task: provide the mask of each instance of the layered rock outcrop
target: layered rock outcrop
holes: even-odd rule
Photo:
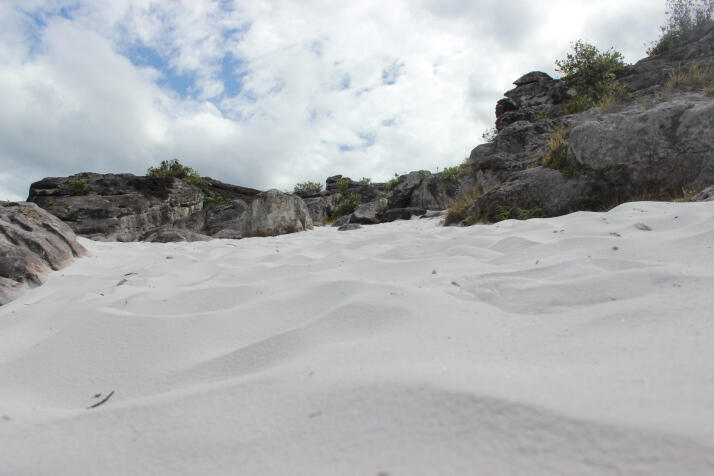
[[[46,178],[31,185],[28,199],[59,218],[70,226],[75,233],[97,240],[112,241],[134,241],[148,231],[184,218],[202,209],[204,196],[200,189],[175,178],[136,176],[132,174],[108,174],[82,173],[70,177]],[[84,188],[76,186],[84,183]]]
[[[72,229],[60,220],[35,204],[26,202],[8,202],[0,201],[0,273],[0,305],[6,304],[30,287],[42,284],[51,270],[58,270],[72,263],[73,259],[86,253],[86,249],[78,242]]]
[[[710,30],[702,36],[682,47],[659,56],[645,59],[621,72],[618,82],[627,89],[626,98],[617,104],[594,108],[578,114],[565,114],[565,106],[575,95],[565,81],[553,79],[544,73],[532,72],[516,80],[515,85],[496,106],[496,127],[498,132],[492,142],[477,146],[469,156],[461,182],[462,192],[474,198],[463,219],[464,223],[539,216],[554,216],[578,210],[603,210],[624,201],[646,199],[677,199],[687,190],[698,190],[714,183],[714,98],[702,88],[672,88],[665,84],[673,70],[687,71],[694,65],[703,68],[714,66],[714,30]]]

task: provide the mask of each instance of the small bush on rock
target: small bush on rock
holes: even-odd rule
[[[614,97],[625,93],[623,88],[617,86],[615,71],[626,69],[622,54],[612,49],[601,52],[594,46],[579,40],[573,46],[573,53],[568,54],[565,59],[556,61],[557,70],[564,74],[564,79],[577,91],[577,96],[568,103],[565,108],[566,113],[577,113],[598,105],[601,101],[609,95]]]
[[[441,172],[441,176],[445,179],[454,183],[458,183],[460,175],[460,169],[457,165],[453,167],[447,167]]]
[[[207,196],[204,198],[203,205],[204,208],[208,208],[220,205],[231,202],[231,199],[220,195],[214,197],[212,196]]]
[[[293,193],[297,194],[314,195],[319,194],[322,190],[322,184],[314,182],[308,181],[303,183],[299,183],[295,185]]]
[[[361,200],[359,194],[355,193],[350,194],[345,196],[340,195],[339,201],[332,214],[330,219],[335,220],[340,217],[346,215],[353,213],[356,208],[361,204]]]
[[[404,175],[400,176],[396,173],[395,172],[395,177],[388,181],[386,185],[385,184],[385,189],[389,192],[393,191],[396,187],[399,184],[405,179]]]
[[[89,192],[89,186],[87,180],[83,179],[75,179],[70,182],[70,191],[72,195],[77,196],[87,195]]]
[[[158,167],[149,167],[147,171],[147,176],[158,177],[172,177],[180,179],[186,183],[196,186],[205,192],[208,190],[208,183],[202,178],[198,172],[191,168],[183,165],[176,158],[169,161],[163,160]]]
[[[661,36],[647,51],[648,55],[653,56],[681,46],[694,38],[708,27],[714,23],[714,0],[667,0],[667,24],[660,27]]]

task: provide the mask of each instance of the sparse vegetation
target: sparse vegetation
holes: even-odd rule
[[[369,185],[371,182],[371,178],[367,177],[363,177],[360,181],[359,183],[362,185]]]
[[[447,167],[441,172],[441,176],[445,179],[454,183],[458,184],[459,179],[460,175],[460,167],[456,166],[452,167]]]
[[[404,175],[400,176],[396,172],[394,178],[388,181],[385,186],[385,189],[389,192],[393,191],[396,187],[399,184],[405,179]]]
[[[467,217],[467,209],[472,206],[477,209],[476,199],[482,195],[483,191],[479,189],[475,189],[469,193],[461,194],[456,198],[448,209],[444,219],[444,225],[450,225],[460,223],[467,225],[475,224],[478,219],[478,212]]]
[[[204,208],[208,208],[220,205],[231,202],[230,198],[219,195],[214,197],[212,196],[207,196],[204,198],[203,205]]]
[[[560,128],[551,134],[549,138],[549,153],[541,161],[542,166],[558,170],[567,178],[571,178],[577,175],[578,171],[576,165],[567,160],[567,153],[568,147],[567,138],[570,130],[566,128]]]
[[[651,56],[660,54],[683,45],[690,41],[714,23],[714,0],[667,0],[667,23],[660,27],[661,37],[648,49],[647,54]]]
[[[308,181],[306,182],[296,184],[294,188],[293,193],[298,194],[311,195],[315,195],[319,194],[322,190],[322,184],[315,182]]]
[[[713,89],[714,91],[714,68],[710,67],[703,68],[696,64],[691,66],[688,71],[682,71],[678,69],[672,71],[666,85],[670,88],[674,89],[690,87],[703,90],[708,96]]]
[[[347,178],[342,178],[337,181],[337,186],[339,193],[345,195],[352,182],[351,179]]]
[[[616,83],[616,71],[623,70],[628,66],[624,63],[622,54],[612,49],[601,52],[594,46],[579,40],[573,46],[573,53],[568,54],[565,59],[556,61],[557,70],[564,74],[564,79],[577,91],[577,96],[566,105],[565,112],[569,114],[580,112],[599,105],[604,100],[617,100],[623,96],[626,90]],[[606,99],[609,95],[612,99]]]
[[[76,196],[80,196],[89,194],[89,186],[87,180],[83,179],[75,179],[70,182],[70,189],[71,195]]]
[[[149,167],[147,171],[147,176],[158,177],[172,177],[180,179],[186,183],[196,186],[205,192],[208,190],[208,183],[201,177],[199,173],[192,168],[181,164],[176,158],[169,161],[163,160],[158,167]]]
[[[333,212],[331,216],[331,220],[335,220],[340,217],[346,215],[351,214],[361,203],[361,199],[358,193],[352,193],[343,197],[342,194],[340,194],[338,203]]]
[[[482,133],[482,139],[487,142],[489,143],[493,143],[496,139],[498,132],[496,128],[492,126],[492,128],[487,130]]]

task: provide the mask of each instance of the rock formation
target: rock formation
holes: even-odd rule
[[[36,203],[69,225],[75,233],[97,240],[110,241],[134,241],[150,230],[186,217],[202,208],[204,196],[200,189],[175,178],[135,176],[131,174],[109,174],[83,173],[68,177],[44,179],[31,185],[28,201]],[[83,190],[75,184],[87,184]]]
[[[60,220],[35,204],[26,202],[8,202],[0,201],[0,276],[0,306],[14,299],[29,287],[42,284],[51,270],[58,270],[70,264],[74,258],[86,253],[85,248],[78,242],[72,229]]]
[[[492,142],[477,146],[471,153],[463,169],[461,188],[464,194],[475,197],[461,218],[463,223],[558,215],[578,210],[603,210],[624,201],[647,199],[673,199],[682,197],[684,190],[700,190],[714,182],[714,98],[700,88],[671,88],[665,84],[673,70],[687,71],[694,65],[704,68],[714,66],[714,28],[686,45],[656,57],[648,58],[621,72],[617,81],[627,89],[627,98],[618,104],[594,108],[578,114],[565,114],[565,104],[577,94],[562,80],[553,79],[541,72],[528,73],[515,81],[515,85],[496,106],[496,136]]]

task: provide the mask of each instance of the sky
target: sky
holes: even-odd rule
[[[146,168],[174,158],[207,176],[230,183],[261,189],[291,190],[297,182],[319,181],[336,174],[379,181],[413,170],[436,170],[459,164],[482,139],[482,133],[493,127],[495,103],[519,76],[536,69],[557,77],[554,60],[565,57],[574,41],[582,39],[604,49],[615,47],[629,63],[639,60],[665,20],[665,0],[361,0],[350,2],[319,0],[111,0],[1,0],[0,5],[0,200],[25,200],[31,183],[49,176],[66,176],[81,172],[146,174]]]

